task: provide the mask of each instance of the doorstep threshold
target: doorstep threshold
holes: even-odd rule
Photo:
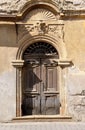
[[[72,121],[72,117],[70,116],[68,116],[64,115],[66,116],[58,115],[35,115],[31,116],[23,116],[14,118],[12,121],[36,121],[34,122],[38,121],[36,122],[41,121],[70,121],[68,122]]]

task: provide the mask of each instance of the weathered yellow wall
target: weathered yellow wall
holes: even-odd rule
[[[73,66],[68,68],[68,75],[66,79],[67,87],[67,107],[68,113],[72,115],[72,118],[73,116],[75,120],[80,121],[85,121],[85,20],[68,20],[70,21],[65,21],[65,36],[64,38],[66,46],[67,53],[67,57],[71,59],[73,63]]]
[[[2,24],[4,25],[0,25],[0,111],[1,109],[0,115],[0,119],[1,121],[8,120],[9,120],[16,116],[16,71],[14,67],[12,65],[12,59],[13,61],[16,57],[17,48],[16,35],[15,25],[6,25]]]
[[[15,59],[16,57],[17,48],[18,44],[17,46],[17,41],[16,30],[15,25],[10,25],[2,24],[4,25],[0,25],[0,72],[6,71],[8,68],[8,70],[11,69],[11,65],[12,59]]]
[[[76,66],[77,67],[82,71],[84,71],[85,69],[85,59],[84,61],[85,57],[85,20],[68,20],[70,21],[65,21],[65,41],[67,53],[67,57],[71,59],[72,59],[73,62]]]

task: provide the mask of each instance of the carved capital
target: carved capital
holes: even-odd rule
[[[24,60],[14,60],[13,62],[12,60],[12,65],[17,68],[21,68],[24,64]]]
[[[57,66],[64,67],[68,67],[72,65],[73,64],[71,60],[65,59],[66,60],[62,59],[56,60],[55,58],[54,63],[57,63],[59,65]]]

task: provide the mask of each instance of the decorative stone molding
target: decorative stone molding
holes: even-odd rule
[[[17,68],[21,68],[24,64],[24,60],[14,60],[13,62],[12,60],[12,65]]]
[[[72,61],[71,60],[67,60],[57,59],[53,59],[52,63],[54,63],[58,65],[59,66],[64,67],[71,66],[72,65]],[[21,68],[24,64],[24,60],[14,60],[13,62],[12,60],[12,65],[17,68],[20,67]]]
[[[22,39],[24,36],[28,35],[28,37],[31,37],[35,35],[48,35],[52,36],[58,40],[59,41],[63,41],[64,37],[64,31],[63,30],[64,26],[61,22],[61,24],[54,22],[56,23],[52,22],[48,22],[50,23],[43,21],[38,21],[32,24],[32,21],[31,24],[26,24],[22,25],[24,24],[20,25],[19,24],[18,31],[18,41]]]
[[[22,12],[23,14],[26,10],[24,9],[27,9],[30,4],[33,5],[31,4],[36,4],[36,3],[40,4],[40,2],[44,3],[42,2],[46,3],[53,4],[53,5],[58,7],[59,6],[61,5],[61,1],[63,0],[53,0],[47,1],[49,0],[42,0],[44,1],[40,0],[23,0],[25,1],[21,0],[13,0],[15,1],[11,0],[2,0],[4,1],[1,0],[0,3],[0,14],[9,14],[18,15],[16,14],[21,15]]]
[[[63,10],[62,11],[64,15],[61,17],[65,17],[63,18],[68,17],[70,17],[68,18],[72,17],[76,19],[77,18],[85,18],[85,0],[64,0],[63,5]],[[77,17],[76,18],[76,16],[77,16]]]
[[[79,10],[85,10],[85,0],[64,0],[64,6],[63,6],[65,10],[76,10],[74,11]]]
[[[63,67],[67,67],[68,65],[68,67],[72,65],[73,64],[71,60],[66,60],[62,59],[56,60],[58,59],[54,59],[54,63],[57,63],[57,65]]]
[[[55,20],[59,19],[58,16],[59,18],[58,14],[56,15],[51,11],[47,9],[41,7],[40,9],[39,6],[36,10],[36,8],[30,11],[29,12],[25,18],[24,21],[31,20],[32,22],[32,20],[36,21],[37,20],[42,20],[40,21],[45,20]]]
[[[61,17],[63,14],[63,17],[67,16],[71,17],[70,16],[78,15],[77,16],[79,15],[80,16],[84,15],[85,17],[85,0],[49,0],[51,1],[45,0],[23,0],[25,1],[21,0],[14,0],[16,1],[8,0],[3,0],[3,1],[1,0],[0,3],[0,20],[4,20],[5,21],[7,20],[12,21],[10,20],[14,21],[22,19],[23,17],[27,15],[30,10],[30,9],[34,9],[36,6],[41,7],[39,6],[46,8],[50,8],[48,9],[52,11],[56,14],[59,14]]]
[[[20,47],[19,48],[18,52],[17,53],[17,59],[20,59],[18,60],[22,59],[23,52],[24,52],[27,47],[31,44],[32,44],[36,42],[43,41],[41,42],[46,42],[54,46],[58,52],[59,53],[59,57],[65,59],[67,56],[65,45],[66,44],[62,41],[60,41],[54,37],[47,35],[36,35],[32,37],[33,36],[28,37],[28,35],[24,35],[26,36],[24,37],[20,40],[19,41],[18,43]]]

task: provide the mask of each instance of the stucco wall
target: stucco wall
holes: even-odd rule
[[[65,41],[67,53],[67,57],[71,59],[73,63],[73,66],[68,68],[68,78],[66,79],[67,85],[67,103],[68,113],[69,113],[73,116],[75,120],[80,121],[85,121],[85,21],[83,20],[68,20],[70,21],[65,21]]]
[[[11,63],[14,58],[15,60],[16,56],[17,47],[16,40],[16,33],[15,26],[13,25],[0,25],[0,121],[9,120],[14,117],[15,117],[16,113],[16,71],[14,67],[13,67]]]
[[[66,47],[67,54],[67,58],[71,59],[73,63],[73,65],[66,70],[68,70],[67,74],[67,78],[65,79],[66,85],[67,109],[68,116],[70,113],[74,119],[76,121],[85,121],[85,78],[85,58],[84,60],[85,54],[85,21],[83,20],[67,20],[69,21],[64,21],[64,40]],[[17,38],[16,27],[15,25],[0,24],[0,121],[10,120],[16,116],[16,69],[13,67],[11,62],[16,59],[16,55],[18,48]]]

